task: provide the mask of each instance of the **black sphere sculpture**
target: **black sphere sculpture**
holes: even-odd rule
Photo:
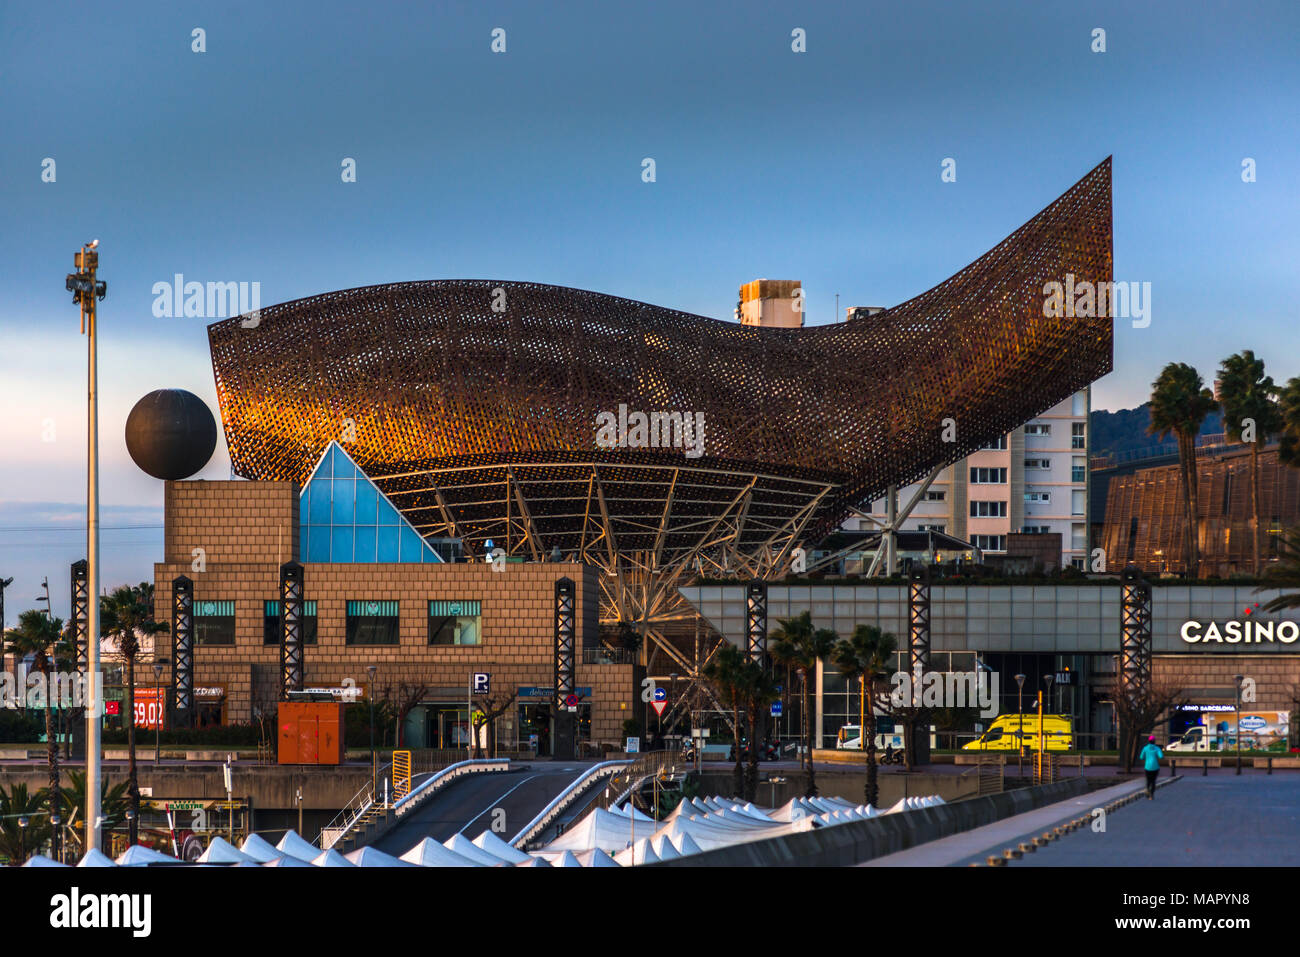
[[[203,400],[188,391],[177,389],[161,389],[150,393],[139,400],[128,415],[125,431],[126,445],[131,458],[144,472],[158,479],[177,480],[192,476],[203,468],[212,456],[216,443],[216,425],[213,415]]]

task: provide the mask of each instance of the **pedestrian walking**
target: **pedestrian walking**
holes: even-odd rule
[[[1155,736],[1151,735],[1148,739],[1148,743],[1139,754],[1144,762],[1147,796],[1149,800],[1154,798],[1157,778],[1160,767],[1160,761],[1163,757],[1163,752],[1155,742]]]

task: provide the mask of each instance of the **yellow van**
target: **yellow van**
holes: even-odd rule
[[[1039,749],[1039,716],[1035,713],[1001,715],[994,719],[987,730],[976,740],[963,745],[963,750],[995,751],[1018,751],[1021,741],[1031,752]],[[1072,748],[1072,721],[1069,715],[1043,715],[1044,749],[1050,751],[1066,751]]]

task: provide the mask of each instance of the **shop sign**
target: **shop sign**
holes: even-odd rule
[[[1293,644],[1300,636],[1300,623],[1289,620],[1275,622],[1271,621],[1234,621],[1214,622],[1185,621],[1180,628],[1180,638],[1187,644],[1255,644],[1279,642],[1283,644]]]

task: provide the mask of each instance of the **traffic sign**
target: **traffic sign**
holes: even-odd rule
[[[570,709],[573,709],[577,707],[579,700],[578,696],[575,694],[570,694],[565,699],[565,706]]]
[[[656,687],[654,691],[654,701],[659,702],[666,701],[667,697],[667,693],[666,690],[660,687]]]
[[[662,715],[666,709],[667,705],[666,700],[656,700],[651,704],[658,716],[662,717]]]
[[[779,700],[771,702],[771,709],[770,707],[771,716],[778,717],[782,715],[783,709],[783,703]]]
[[[491,673],[473,673],[472,678],[472,688],[474,694],[486,695],[490,693]]]

